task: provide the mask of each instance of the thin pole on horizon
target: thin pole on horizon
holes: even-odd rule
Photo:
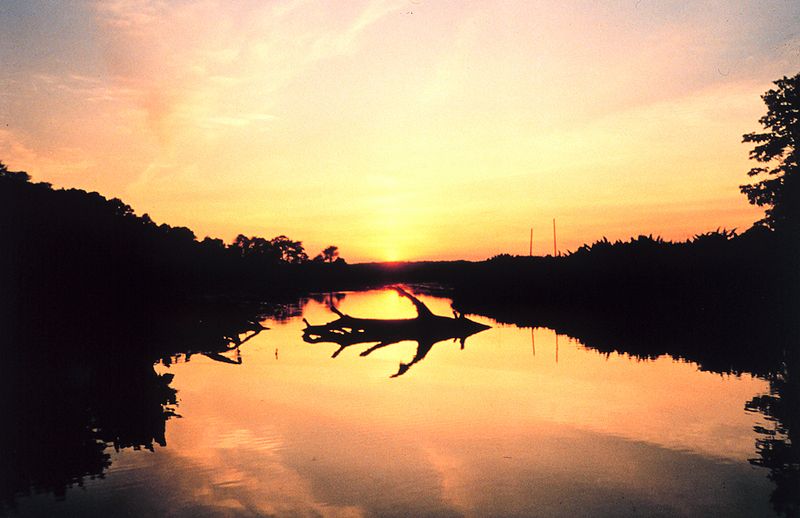
[[[535,328],[531,327],[531,333],[532,351],[534,358],[535,356],[535,342],[534,329]]]
[[[556,232],[556,221],[554,217],[553,220],[553,233],[554,253],[554,257],[558,255],[557,247]]]
[[[529,253],[529,257],[532,257],[532,246],[533,230],[531,226],[530,233],[530,238]]]
[[[558,335],[556,331],[555,338],[555,363],[558,364],[559,345],[558,340]]]

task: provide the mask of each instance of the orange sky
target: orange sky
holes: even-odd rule
[[[303,241],[312,256],[327,244],[337,244],[347,260],[485,258],[501,252],[527,253],[529,227],[534,226],[535,253],[551,252],[551,218],[557,217],[562,251],[605,236],[614,239],[644,233],[678,239],[720,227],[744,229],[761,215],[737,190],[750,166],[740,135],[757,129],[763,106],[759,97],[777,78],[800,70],[800,7],[793,2],[712,2],[699,5],[641,0],[610,2],[460,2],[396,1],[310,2],[117,0],[64,2],[10,1],[0,8],[0,61],[0,158],[13,170],[28,170],[36,180],[118,196],[158,222],[189,226],[198,234],[231,239],[239,232],[267,237],[284,234]]]

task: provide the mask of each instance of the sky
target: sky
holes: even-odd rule
[[[765,110],[760,97],[779,77],[800,73],[800,3],[793,1],[686,2],[626,0],[612,2],[365,0],[343,2],[198,0],[194,1],[140,0],[77,1],[5,0],[0,6],[0,161],[58,187],[76,187],[119,198],[157,221],[191,228],[199,238],[210,236],[230,241],[239,233],[270,238],[282,234],[303,242],[310,255],[333,243],[348,261],[443,259],[484,259],[500,253],[527,254],[532,227],[535,255],[553,252],[552,219],[556,218],[559,250],[564,252],[606,236],[613,240],[647,233],[680,240],[720,227],[744,230],[763,214],[738,191],[750,166],[742,134],[759,130],[758,120]]]

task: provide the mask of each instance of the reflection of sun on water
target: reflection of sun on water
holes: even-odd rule
[[[387,289],[375,293],[374,297],[355,297],[350,295],[343,300],[340,309],[353,316],[359,317],[382,318],[412,318],[417,315],[413,305],[407,298],[401,296],[395,290]]]

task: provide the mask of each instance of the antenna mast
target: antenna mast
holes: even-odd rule
[[[556,221],[554,217],[553,220],[553,233],[554,253],[554,257],[558,255],[557,245],[556,234]]]
[[[532,257],[532,246],[533,230],[531,226],[530,233],[530,238],[529,253],[529,257]]]

